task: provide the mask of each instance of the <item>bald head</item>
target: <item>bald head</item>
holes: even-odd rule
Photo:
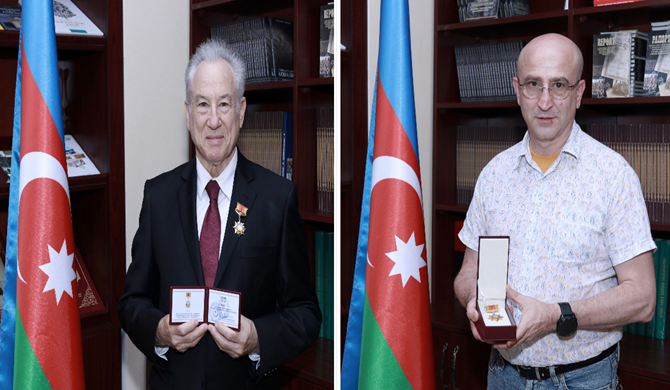
[[[517,68],[517,75],[525,74],[525,66],[530,62],[542,62],[549,66],[555,66],[560,63],[567,65],[572,69],[575,79],[569,81],[573,83],[581,79],[583,68],[583,57],[581,52],[572,40],[560,34],[551,33],[537,37],[532,40],[524,47],[519,56]]]

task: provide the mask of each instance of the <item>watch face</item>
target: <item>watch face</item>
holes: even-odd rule
[[[577,318],[573,315],[571,316],[562,316],[557,328],[557,332],[559,336],[565,337],[570,336],[576,332],[577,328]]]

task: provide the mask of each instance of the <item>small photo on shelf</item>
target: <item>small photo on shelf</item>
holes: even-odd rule
[[[101,174],[94,164],[76,141],[72,135],[65,135],[65,153],[68,172],[68,177],[74,177]]]

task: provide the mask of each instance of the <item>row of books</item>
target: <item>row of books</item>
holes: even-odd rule
[[[460,22],[509,17],[529,14],[529,9],[528,0],[457,0],[458,13]]]
[[[522,140],[526,131],[526,127],[496,127],[474,126],[458,126],[456,143],[457,151],[457,171],[456,175],[457,199],[458,204],[469,204],[472,198],[476,182],[479,175],[488,162],[499,153],[509,148]]]
[[[670,294],[668,287],[670,280],[670,240],[655,239],[654,241],[658,249],[653,255],[656,281],[656,304],[655,313],[652,320],[647,323],[635,323],[624,326],[623,331],[628,333],[651,337],[663,340],[670,337],[670,327],[668,324],[670,317],[667,312]]]
[[[454,46],[461,102],[500,101],[517,100],[511,79],[516,75],[518,56],[526,42],[520,41],[504,42],[459,46]]]
[[[289,80],[293,79],[294,74],[293,61],[293,22],[273,17],[261,17],[252,19],[235,21],[217,25],[211,27],[211,37],[225,41],[245,62],[247,69],[247,84]]]
[[[322,107],[318,109],[317,118],[317,199],[319,211],[334,212],[334,112],[333,107]]]
[[[293,163],[293,116],[291,112],[274,111],[272,112],[261,112],[247,113],[239,135],[237,145],[241,153],[250,160],[292,181]]]
[[[670,21],[652,23],[652,29],[647,33],[636,30],[631,30],[612,32],[604,32],[593,36],[593,43],[592,98],[612,98],[642,96],[670,96],[670,84],[667,79],[670,74]]]
[[[651,222],[660,223],[670,223],[670,124],[659,124],[643,125],[635,124],[633,125],[584,125],[582,129],[596,139],[623,156],[635,171],[639,177],[649,216]]]
[[[104,35],[100,29],[70,0],[54,0],[54,13],[55,31],[57,35],[77,35],[100,36]],[[0,30],[20,30],[21,26],[21,5],[0,5]]]
[[[325,231],[315,231],[315,278],[316,292],[320,308],[323,318],[319,337],[323,337],[327,339],[334,340],[334,318],[333,314],[334,278],[334,233]]]

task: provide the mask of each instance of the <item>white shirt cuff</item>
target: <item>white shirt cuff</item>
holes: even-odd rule
[[[154,347],[156,355],[166,361],[168,360],[166,356],[165,355],[169,349],[169,347],[164,347],[156,346]]]
[[[255,367],[257,371],[259,368],[261,359],[260,354],[253,352],[247,355],[252,361],[256,362],[256,366]]]

